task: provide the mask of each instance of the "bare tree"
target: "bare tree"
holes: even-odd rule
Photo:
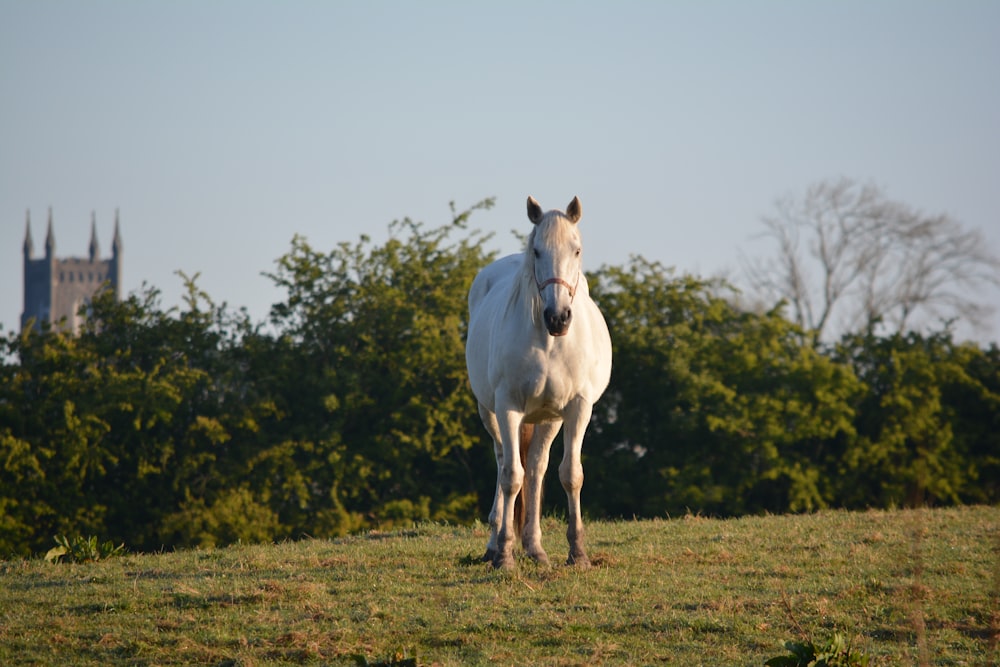
[[[811,185],[801,199],[786,197],[775,202],[775,214],[762,218],[766,231],[761,235],[776,242],[777,250],[770,258],[744,261],[744,270],[755,297],[771,302],[786,300],[795,321],[813,334],[815,342],[832,335],[878,327],[891,332],[905,331],[920,321],[962,319],[974,326],[982,326],[992,309],[976,297],[977,289],[1000,285],[1000,259],[990,252],[979,230],[967,230],[947,215],[926,215],[902,203],[890,201],[879,188],[844,178]]]

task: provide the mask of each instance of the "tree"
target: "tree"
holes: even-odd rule
[[[837,476],[841,481],[838,495],[840,505],[855,508],[898,505],[955,504],[966,502],[996,502],[1000,486],[1000,355],[995,345],[985,351],[972,344],[955,345],[948,330],[925,336],[913,332],[882,337],[864,334],[846,336],[837,346],[834,357],[851,367],[866,386],[855,407],[857,436],[846,446]]]
[[[928,215],[899,202],[892,201],[878,188],[844,178],[811,185],[801,199],[789,197],[777,201],[775,214],[764,217],[765,235],[778,245],[774,257],[745,264],[746,274],[755,294],[770,304],[783,299],[789,305],[794,322],[811,332],[814,342],[846,333],[882,329],[890,333],[902,333],[920,321],[962,318],[974,326],[981,325],[990,308],[973,297],[983,286],[1000,285],[1000,260],[990,252],[978,230],[967,230],[946,214]]]
[[[240,389],[246,384],[240,365],[232,363],[241,344],[245,319],[237,319],[231,329],[226,316],[189,282],[188,309],[161,309],[158,291],[149,287],[118,302],[110,292],[102,292],[89,305],[89,315],[78,336],[50,327],[40,332],[30,329],[5,340],[6,357],[18,361],[0,365],[0,508],[4,513],[7,539],[0,535],[0,551],[23,552],[40,549],[56,534],[93,534],[128,543],[131,548],[156,548],[176,542],[163,523],[193,498],[212,498],[216,489],[228,490],[231,480],[241,480],[244,462],[253,459],[245,444],[253,442],[254,405]],[[271,538],[258,532],[245,537]],[[215,517],[216,527],[229,525]]]
[[[848,367],[835,364],[809,345],[801,345],[801,331],[774,311],[764,314],[742,312],[732,306],[730,287],[689,276],[674,277],[658,264],[635,258],[627,268],[603,268],[592,290],[609,324],[615,349],[614,369],[608,391],[595,407],[594,418],[584,452],[591,510],[614,516],[656,516],[693,510],[729,515],[763,511],[804,511],[834,504],[833,490],[825,470],[843,440],[853,433],[851,400],[861,387]]]
[[[293,458],[311,481],[300,501],[306,513],[296,521],[312,524],[311,534],[334,534],[372,525],[386,526],[421,519],[471,520],[476,514],[480,480],[474,460],[484,461],[489,471],[492,449],[483,443],[474,399],[468,387],[464,358],[468,288],[478,270],[492,257],[482,249],[486,238],[473,235],[454,242],[451,236],[464,229],[470,211],[493,205],[489,199],[460,214],[453,213],[452,223],[431,230],[407,218],[390,224],[390,240],[378,247],[363,235],[357,244],[341,243],[330,252],[319,252],[298,236],[269,276],[288,296],[272,308],[271,322],[280,333],[271,356],[282,364],[265,391],[274,396],[284,424],[284,439],[300,452]]]

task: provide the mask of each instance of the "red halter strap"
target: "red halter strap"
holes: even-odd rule
[[[556,284],[562,285],[568,289],[571,302],[575,295],[580,277],[580,273],[578,273],[576,283],[572,284],[572,285],[565,280],[557,277],[550,278],[540,283],[536,282],[539,292],[549,285]]]

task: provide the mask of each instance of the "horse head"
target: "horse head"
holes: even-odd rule
[[[564,212],[555,210],[544,213],[538,202],[529,196],[527,202],[528,219],[536,226],[529,237],[527,252],[536,287],[542,300],[543,318],[548,333],[553,336],[565,336],[568,332],[572,317],[572,305],[582,273],[581,240],[577,227],[582,212],[579,197],[574,197]]]

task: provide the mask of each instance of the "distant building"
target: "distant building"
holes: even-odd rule
[[[30,210],[27,215],[25,240],[23,248],[24,258],[24,310],[21,317],[22,330],[33,321],[36,328],[41,328],[42,321],[57,324],[65,317],[64,330],[76,332],[82,323],[79,313],[101,288],[112,289],[116,297],[120,296],[122,261],[122,247],[117,210],[115,216],[115,226],[110,259],[100,259],[96,230],[96,214],[92,214],[92,226],[88,258],[72,257],[58,260],[55,256],[55,242],[53,230],[52,212],[50,207],[49,212],[44,258],[34,259],[34,245],[31,232]]]

